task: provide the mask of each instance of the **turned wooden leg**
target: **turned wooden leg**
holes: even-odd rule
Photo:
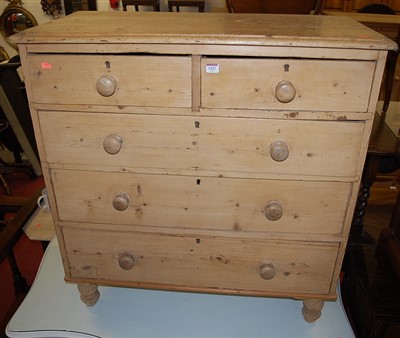
[[[324,301],[318,300],[304,300],[303,302],[303,306],[302,313],[304,317],[304,319],[308,322],[315,322],[321,315],[321,311],[324,305]]]
[[[376,179],[377,174],[379,169],[380,160],[380,156],[374,156],[369,154],[366,159],[359,193],[357,199],[352,222],[350,233],[350,242],[365,243],[374,243],[373,239],[366,235],[363,230],[364,224],[364,219],[370,195],[370,189]]]
[[[98,285],[92,284],[78,284],[77,286],[80,293],[80,297],[81,301],[85,303],[86,305],[91,306],[95,305],[96,303],[99,298],[100,294],[98,290]]]

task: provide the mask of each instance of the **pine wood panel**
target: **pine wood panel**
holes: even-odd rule
[[[39,54],[37,55],[30,55],[28,63],[29,74],[31,81],[33,101],[38,103],[79,104],[124,105],[145,106],[191,107],[191,58],[183,56],[179,57],[157,56],[91,55],[63,55]],[[112,76],[118,84],[115,93],[109,97],[105,97],[99,94],[96,89],[97,80],[104,75]]]
[[[113,167],[117,165],[132,168],[157,168],[161,171],[171,169],[189,169],[199,172],[208,170],[215,171],[217,176],[225,171],[237,172],[237,175],[246,176],[246,173],[307,175],[338,176],[354,177],[364,126],[364,122],[326,121],[299,121],[233,118],[177,116],[138,115],[115,115],[99,113],[55,112],[40,111],[39,115],[47,162],[54,163],[96,165]],[[278,140],[286,142],[289,148],[289,156],[285,161],[277,162],[270,157],[270,144]],[[111,133],[119,134],[123,139],[121,149],[117,154],[109,155],[103,148],[103,140]]]
[[[257,291],[266,295],[276,292],[285,292],[289,297],[298,293],[315,293],[329,296],[330,282],[338,248],[338,244],[329,244],[305,243],[235,239],[212,237],[175,236],[151,234],[84,231],[64,227],[63,232],[69,254],[68,259],[72,278],[82,278],[96,282],[113,283],[124,282],[128,285],[146,287],[146,284],[172,285],[195,288],[205,291],[218,288],[221,293],[226,289],[246,293]],[[276,268],[275,277],[269,280],[262,279],[259,274],[259,265],[265,261],[272,262]],[[119,259],[124,252],[132,253],[135,258],[135,266],[130,270],[122,270],[119,266]]]
[[[124,174],[87,171],[53,170],[52,175],[54,187],[57,198],[57,207],[60,220],[76,222],[109,223],[177,228],[208,229],[234,231],[254,231],[305,234],[312,233],[328,234],[341,232],[351,186],[351,183],[242,179],[175,176],[166,175]],[[278,201],[282,206],[282,217],[277,220],[268,220],[265,215],[265,206],[272,201]],[[122,192],[130,197],[129,206],[124,212],[115,210],[112,204],[114,197]]]
[[[326,60],[250,59],[234,59],[204,58],[202,62],[202,106],[214,108],[271,109],[300,110],[367,111],[375,63],[371,62]],[[276,98],[275,87],[283,80],[290,81],[294,86],[296,91],[295,98],[290,103],[282,103]],[[219,73],[207,73],[206,69],[209,64],[219,65]],[[347,76],[351,72],[352,76]]]
[[[187,13],[95,13],[78,13],[15,35],[11,40],[19,44],[36,133],[57,227],[67,280],[74,282],[180,290],[236,293],[333,300],[346,244],[387,51],[398,48],[392,41],[350,19],[326,16],[226,15]],[[112,74],[117,78],[116,94],[97,100],[93,81],[103,74]],[[296,94],[289,104],[276,103],[273,98],[277,80],[292,81]],[[261,207],[272,198],[282,204],[283,216],[264,227],[266,211]],[[104,151],[103,142],[111,134],[118,134],[117,151],[112,155]],[[259,277],[261,264],[266,260],[274,267],[275,276],[267,281]],[[271,143],[281,141],[283,155],[289,154],[281,161],[271,159]],[[221,62],[218,74],[205,74],[204,62]],[[137,266],[128,271],[121,270],[131,255],[137,259]],[[31,72],[31,60],[36,60],[36,72]],[[109,211],[111,203],[124,211]],[[55,66],[42,57],[53,57]],[[88,80],[90,70],[97,75]],[[48,75],[45,85],[38,83]]]
[[[169,50],[174,53],[175,44],[192,44],[194,48],[202,44],[202,54],[206,56],[208,45],[222,45],[239,46],[251,53],[251,46],[321,47],[326,48],[343,48],[368,50],[379,49],[396,49],[396,44],[373,31],[366,32],[365,27],[348,18],[334,18],[316,15],[312,16],[260,14],[203,13],[199,15],[195,13],[183,13],[125,12],[82,12],[71,13],[68,20],[58,20],[42,28],[34,27],[29,30],[22,31],[10,38],[10,42],[18,44],[54,44],[56,49],[58,44],[68,45],[79,44],[123,44],[130,45],[131,51],[135,51],[135,46],[140,43],[149,44],[164,44],[172,46]],[[108,50],[109,53],[116,52],[112,45]],[[97,53],[96,49],[92,49],[92,53]],[[63,50],[69,52],[68,47]]]

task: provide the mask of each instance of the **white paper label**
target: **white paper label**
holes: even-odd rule
[[[217,74],[219,73],[219,64],[206,64],[206,73]]]

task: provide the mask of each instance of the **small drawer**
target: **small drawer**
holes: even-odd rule
[[[29,56],[27,68],[30,74],[32,94],[32,101],[36,103],[65,104],[103,105],[117,105],[169,107],[191,107],[191,59],[187,57],[151,56],[96,55],[63,55],[40,54]]]
[[[246,176],[250,173],[259,176],[275,174],[354,177],[361,146],[364,122],[278,120],[205,117],[109,114],[99,113],[84,113],[39,111],[39,116],[47,162],[54,163],[115,167],[148,168],[160,171],[212,171],[221,174],[228,171],[235,176]]]
[[[244,59],[204,58],[201,63],[202,70],[201,85],[201,106],[207,108],[271,109],[275,110],[340,111],[365,112],[367,110],[375,66],[374,61],[319,60],[279,59],[260,59],[248,58]]]
[[[97,223],[108,223],[176,228],[223,230],[238,232],[250,231],[300,234],[337,234],[341,232],[351,187],[351,183],[337,182],[318,182],[248,179],[135,174],[129,173],[111,173],[83,171],[52,170],[53,183],[57,199],[57,206],[60,220],[65,221]]]
[[[107,283],[122,283],[126,286],[193,289],[203,291],[231,292],[264,294],[280,292],[286,292],[287,296],[304,293],[325,294],[329,293],[338,250],[338,244],[300,243],[285,241],[265,241],[253,239],[236,239],[212,237],[160,235],[147,233],[132,233],[102,232],[79,230],[71,228],[63,228],[64,237],[70,274],[67,278],[80,278]]]

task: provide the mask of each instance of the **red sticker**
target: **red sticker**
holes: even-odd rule
[[[52,66],[50,63],[46,62],[42,62],[41,64],[41,68],[44,69],[49,70],[53,67]]]

